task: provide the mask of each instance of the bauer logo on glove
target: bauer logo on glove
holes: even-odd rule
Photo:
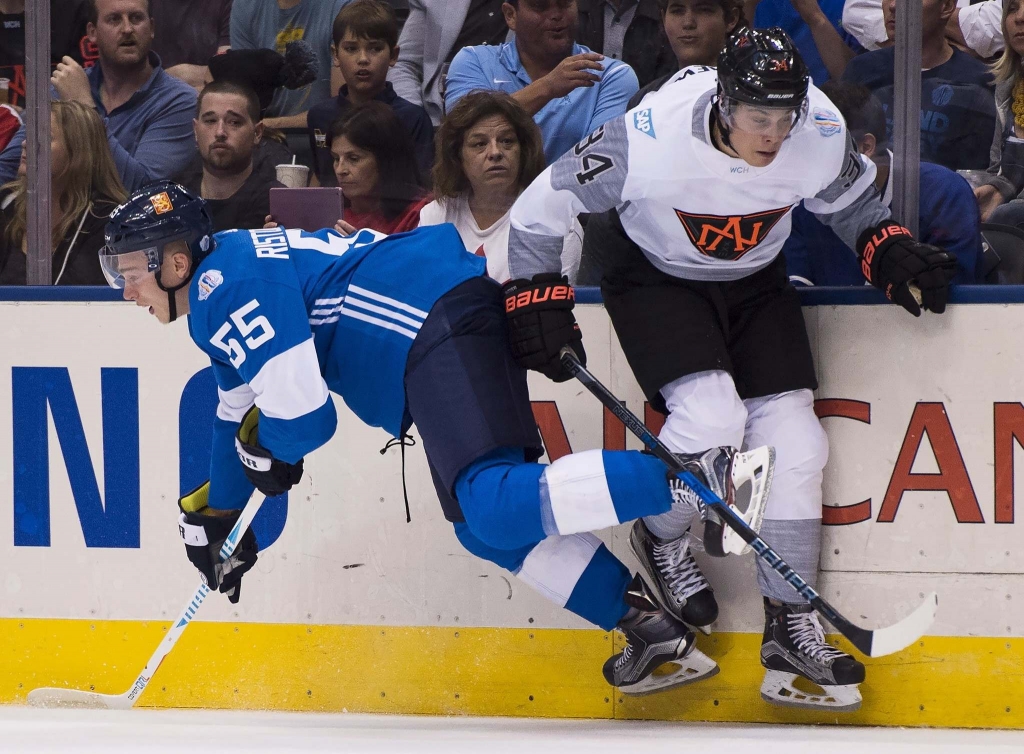
[[[235,446],[246,476],[253,485],[268,497],[280,495],[289,490],[301,479],[303,471],[303,462],[301,458],[294,464],[274,458],[271,453],[259,444],[259,409],[254,405],[244,416],[236,433]]]

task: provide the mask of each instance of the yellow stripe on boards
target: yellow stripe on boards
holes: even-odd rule
[[[781,708],[762,701],[758,692],[763,675],[758,658],[760,635],[723,633],[697,639],[702,649],[719,662],[723,671],[709,680],[658,694],[633,698],[612,691],[601,676],[601,666],[622,640],[603,632],[582,630],[192,623],[141,698],[141,706],[397,713],[750,722],[830,723],[872,725],[1024,728],[1024,640],[933,636],[894,656],[869,661],[863,708],[852,715]],[[64,686],[119,694],[129,687],[164,634],[167,622],[1,619],[0,624],[0,703],[23,703],[29,690],[43,686]]]

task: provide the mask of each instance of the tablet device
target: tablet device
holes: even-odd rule
[[[341,187],[308,187],[304,188],[270,188],[270,213],[276,223],[285,228],[301,229],[311,232],[326,228],[333,229],[337,221],[343,218],[343,195]]]

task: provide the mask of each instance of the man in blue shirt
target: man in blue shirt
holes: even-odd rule
[[[923,242],[944,248],[957,256],[957,273],[953,283],[981,283],[982,254],[979,211],[969,183],[953,170],[923,161],[920,167],[919,239]],[[866,284],[858,257],[830,230],[800,204],[793,212],[791,233],[783,248],[790,280],[795,285],[845,286]],[[891,204],[893,190],[890,169],[892,155],[885,146],[885,115],[880,103],[865,87],[843,82],[829,82],[821,88],[840,111],[862,153],[876,164],[875,184],[887,206]]]
[[[110,149],[123,184],[130,191],[153,181],[170,177],[193,159],[195,152],[192,125],[196,103],[196,91],[189,85],[165,73],[157,55],[149,50],[155,34],[147,0],[97,0],[89,5],[92,14],[87,25],[88,39],[98,47],[99,62],[87,71],[68,56],[58,65],[51,79],[54,91],[61,100],[74,100],[97,110],[105,122]],[[0,155],[0,183],[12,180],[16,174],[24,132],[23,128]]]
[[[546,161],[552,162],[608,120],[625,113],[629,99],[640,89],[636,75],[626,63],[607,58],[573,42],[576,34],[578,14],[575,0],[514,0],[503,5],[507,25],[516,34],[512,40],[500,45],[482,45],[463,48],[452,61],[446,81],[445,105],[448,110],[461,98],[473,90],[498,90],[510,94],[533,116],[542,133]]]
[[[922,5],[922,60],[920,130],[921,159],[953,169],[985,169],[989,166],[990,150],[996,128],[996,109],[992,76],[985,64],[951,46],[945,37],[947,22],[954,8],[952,3],[939,0],[923,0]],[[848,65],[842,80],[865,85],[881,101],[887,116],[888,139],[892,138],[893,118],[895,47],[889,47],[857,56]],[[892,2],[885,2],[882,8],[886,24],[891,34],[896,30]]]
[[[237,603],[242,575],[254,565],[259,544],[249,535],[223,564],[216,554],[255,488],[269,496],[283,494],[302,479],[303,457],[326,443],[338,427],[333,392],[364,422],[401,438],[415,421],[444,514],[464,548],[509,570],[551,600],[604,629],[621,628],[630,646],[604,663],[605,680],[627,693],[649,692],[710,676],[718,667],[694,647],[694,633],[665,609],[641,575],[634,576],[590,531],[642,516],[690,507],[693,493],[655,457],[636,451],[585,450],[544,465],[535,462],[543,452],[529,400],[525,371],[516,365],[510,349],[502,288],[486,276],[484,259],[468,253],[451,223],[425,227],[387,237],[366,229],[349,235],[276,228],[213,234],[206,202],[180,186],[166,182],[138,191],[111,215],[100,263],[110,283],[164,324],[187,313],[190,337],[210,359],[218,388],[210,481],[180,498],[179,528],[189,558],[209,584]],[[735,494],[732,450],[716,448],[680,459],[727,500]],[[573,290],[556,275],[544,292],[531,285],[511,295],[513,308],[536,306],[560,318],[573,296]],[[673,663],[676,672],[653,673],[662,663]],[[579,339],[569,344],[586,360]]]

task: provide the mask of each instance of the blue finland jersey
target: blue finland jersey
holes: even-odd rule
[[[253,491],[234,452],[234,436],[239,420],[254,402],[260,409],[259,441],[275,458],[293,463],[331,439],[338,419],[329,392],[337,393],[360,419],[397,437],[408,425],[404,380],[407,356],[422,323],[436,300],[460,283],[485,273],[485,260],[466,251],[455,227],[444,223],[388,237],[365,229],[347,237],[328,229],[310,233],[299,230],[233,230],[215,234],[216,248],[199,266],[189,290],[190,307],[189,326],[193,340],[211,359],[220,397],[215,423],[210,496],[214,508],[239,508]]]

